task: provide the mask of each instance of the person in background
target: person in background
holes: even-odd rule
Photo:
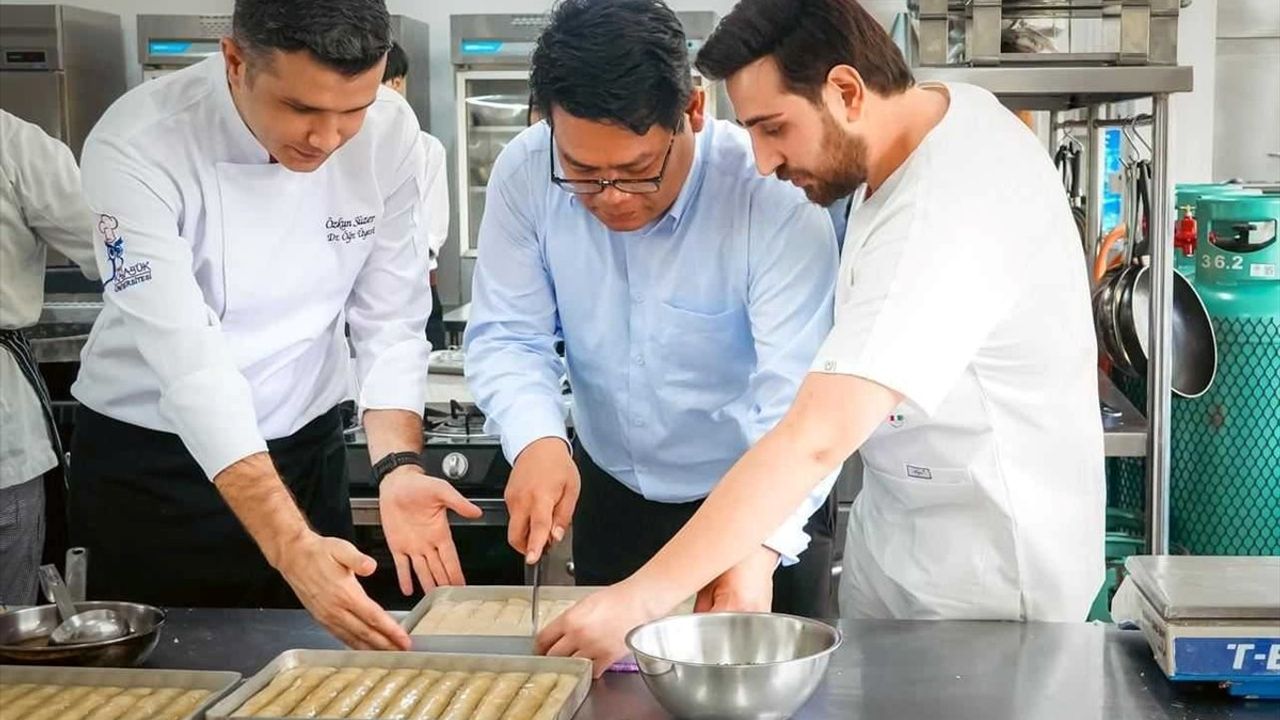
[[[756,173],[745,131],[705,115],[705,95],[693,88],[684,32],[674,12],[655,0],[568,0],[557,7],[532,56],[531,87],[538,122],[511,141],[498,157],[488,185],[465,345],[468,383],[513,466],[506,490],[510,544],[532,564],[572,526],[575,579],[580,586],[618,582],[639,567],[683,525],[724,472],[779,419],[830,325],[836,250],[829,216],[794,188]],[[834,474],[817,485],[788,519],[773,524],[749,557],[699,588],[697,610],[779,610],[829,617]],[[573,397],[574,444],[568,443],[560,389],[564,365],[554,349],[562,339]]]
[[[45,522],[44,474],[64,464],[48,394],[23,330],[36,324],[42,312],[47,251],[51,247],[76,263],[87,278],[98,280],[92,242],[93,217],[82,196],[79,172],[69,148],[34,125],[0,109],[0,381],[0,605],[29,605],[37,599],[37,571],[43,551]],[[60,469],[58,482],[65,481]]]
[[[105,297],[72,392],[81,403],[74,436],[70,492],[71,540],[93,553],[90,595],[170,606],[265,607],[302,605],[343,642],[356,648],[409,648],[408,634],[366,594],[358,579],[375,571],[376,563],[350,543],[353,530],[340,404],[348,395],[353,351],[360,416],[379,489],[380,518],[404,594],[412,593],[414,573],[422,588],[465,582],[448,529],[447,508],[473,518],[481,513],[447,482],[425,476],[421,464],[429,350],[424,328],[430,311],[429,254],[420,224],[426,162],[418,122],[405,100],[380,84],[391,31],[384,0],[236,0],[230,37],[222,38],[220,54],[134,89],[115,102],[90,134],[83,153],[83,186],[95,219],[94,241]]]
[[[850,520],[839,590],[843,617],[1083,622],[1102,584],[1105,502],[1095,340],[1085,264],[1066,194],[1045,148],[1028,128],[984,89],[960,83],[919,84],[884,29],[855,0],[741,0],[707,40],[696,62],[705,77],[724,80],[740,123],[749,130],[758,171],[792,181],[821,206],[854,195],[837,288],[835,322],[786,416],[741,458],[684,528],[640,572],[576,605],[542,632],[539,650],[594,659],[598,673],[623,652],[626,631],[675,607],[684,596],[753,554],[770,527],[788,517],[832,469],[858,450],[866,469]]]
[[[432,308],[426,328],[427,339],[434,349],[443,349],[446,345],[442,306],[437,283],[437,271],[439,254],[448,237],[450,218],[445,149],[441,142],[425,130],[421,134],[426,156],[426,170],[421,211],[424,215],[422,223],[430,253],[430,283],[432,299]],[[408,56],[398,43],[393,43],[388,53],[382,83],[406,98],[410,68]]]

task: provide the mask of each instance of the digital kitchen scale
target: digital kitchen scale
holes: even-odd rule
[[[1233,695],[1252,698],[1280,699],[1280,557],[1133,556],[1124,565],[1141,599],[1141,612],[1138,623],[1153,650],[1158,664],[1172,681],[1218,682]]]

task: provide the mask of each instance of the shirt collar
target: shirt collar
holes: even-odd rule
[[[234,103],[226,74],[225,61],[221,54],[215,54],[203,62],[207,67],[208,76],[219,112],[227,126],[232,144],[237,153],[242,153],[251,163],[270,163],[270,155],[245,123]]]
[[[703,146],[710,142],[712,121],[708,119],[701,132],[695,133],[694,156],[689,171],[682,188],[675,201],[667,212],[665,217],[659,221],[658,225],[666,224],[669,217],[672,230],[678,228],[698,192],[705,173],[705,166],[708,149]]]

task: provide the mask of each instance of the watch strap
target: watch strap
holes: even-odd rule
[[[373,465],[373,476],[375,483],[380,484],[384,478],[394,470],[401,466],[410,465],[422,466],[422,458],[419,453],[406,451],[389,453]]]

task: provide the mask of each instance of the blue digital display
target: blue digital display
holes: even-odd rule
[[[218,53],[220,49],[220,40],[194,40],[190,41],[178,40],[148,40],[148,53],[153,56],[192,57],[200,57]]]
[[[504,43],[499,40],[463,40],[461,43],[461,52],[465,54],[498,54],[502,49]]]
[[[148,42],[148,52],[153,55],[177,55],[186,54],[189,50],[192,44],[191,42],[177,41],[153,41]]]

